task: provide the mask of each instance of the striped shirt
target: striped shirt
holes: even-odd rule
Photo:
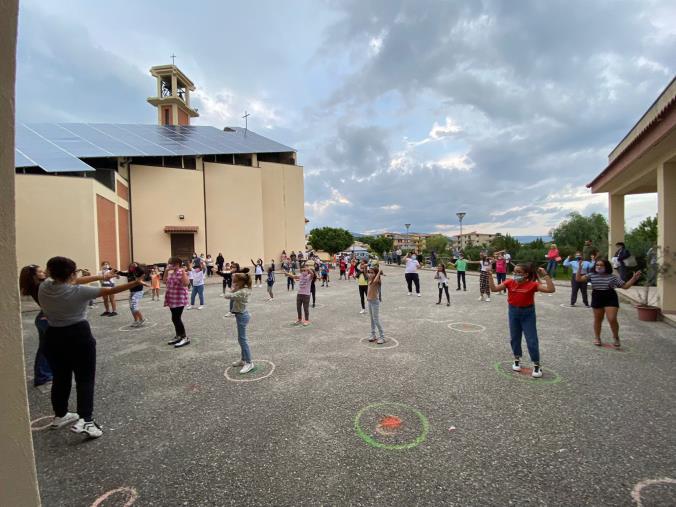
[[[185,271],[182,269],[178,269],[169,274],[166,283],[166,289],[164,305],[170,308],[175,308],[185,306],[188,304],[188,290],[183,284],[183,275]]]
[[[598,273],[589,273],[587,276],[588,280],[591,282],[593,290],[609,290],[617,288],[620,288],[626,283],[614,274]]]

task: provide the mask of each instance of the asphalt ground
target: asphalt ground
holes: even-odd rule
[[[184,313],[191,345],[177,350],[164,343],[174,335],[168,310],[146,296],[140,306],[153,326],[136,331],[119,330],[132,321],[125,302],[116,318],[100,317],[102,303],[89,313],[98,352],[95,416],[105,434],[97,440],[85,440],[65,429],[33,432],[40,489],[44,506],[137,505],[149,506],[276,505],[631,505],[676,505],[676,483],[650,481],[676,478],[676,330],[664,324],[638,322],[634,309],[625,304],[620,312],[622,351],[592,346],[591,310],[561,307],[569,300],[569,288],[536,300],[544,378],[536,379],[510,372],[506,298],[495,294],[490,303],[478,301],[478,278],[468,277],[468,292],[451,290],[451,306],[435,305],[437,288],[429,271],[422,275],[422,297],[408,297],[401,269],[386,268],[381,315],[387,341],[381,348],[368,343],[369,315],[360,315],[357,283],[334,280],[329,288],[317,287],[317,304],[307,328],[295,328],[295,292],[288,293],[279,276],[274,302],[267,302],[265,288],[253,288],[249,334],[256,371],[241,377],[229,364],[239,358],[234,319],[223,318],[227,307],[217,284],[206,287],[207,308]],[[33,388],[28,378],[31,417],[36,428],[49,423],[50,397]],[[32,312],[23,314],[27,372],[31,372],[37,341]],[[604,326],[604,340],[610,342],[609,330]]]

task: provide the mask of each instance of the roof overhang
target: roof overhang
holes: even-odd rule
[[[186,233],[184,234],[193,233],[197,233],[199,226],[189,226],[191,225],[179,226],[168,225],[164,227],[164,233]]]
[[[198,117],[199,115],[198,111],[189,107],[184,101],[179,98],[174,96],[168,97],[148,97],[147,102],[151,104],[156,107],[163,105],[167,105],[176,104],[179,108],[183,110],[191,117]]]
[[[167,65],[163,65],[151,67],[150,72],[152,76],[157,77],[162,77],[171,75],[175,75],[180,81],[188,87],[190,91],[194,91],[196,89],[194,84],[178,67],[174,65],[169,64]]]

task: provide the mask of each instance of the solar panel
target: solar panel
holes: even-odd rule
[[[38,165],[47,172],[88,171],[94,170],[82,162],[80,158],[106,157],[185,156],[218,155],[281,152],[292,152],[294,149],[252,132],[239,128],[233,128],[227,131],[207,126],[169,126],[134,124],[80,124],[59,123],[55,124],[22,124],[17,126],[16,167],[28,167]]]

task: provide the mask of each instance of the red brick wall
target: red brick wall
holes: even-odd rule
[[[170,106],[164,106],[162,109],[161,120],[161,124],[164,125],[169,125],[173,124],[173,118],[172,111]]]
[[[96,195],[97,211],[98,241],[99,262],[109,261],[112,266],[117,266],[117,250],[116,237],[115,214],[115,204],[99,195]]]
[[[129,191],[127,186],[123,184],[118,180],[116,183],[117,193],[118,196],[128,202],[129,200]]]
[[[131,260],[130,246],[129,229],[129,213],[127,209],[117,206],[118,218],[119,241],[120,259],[120,268],[126,270]]]
[[[179,125],[189,125],[190,123],[190,119],[187,113],[179,109],[178,112],[178,120]]]

